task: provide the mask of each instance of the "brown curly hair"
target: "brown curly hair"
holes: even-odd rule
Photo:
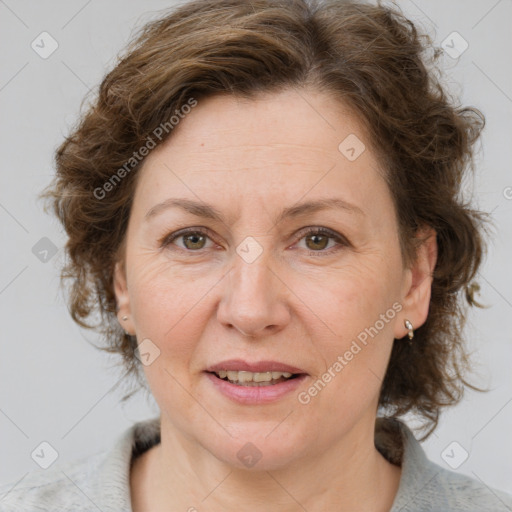
[[[455,105],[441,85],[441,73],[436,63],[441,51],[395,7],[354,1],[286,0],[196,0],[181,5],[162,17],[145,25],[100,85],[97,97],[87,108],[76,127],[56,151],[56,177],[44,193],[67,233],[67,262],[62,272],[62,283],[70,279],[69,300],[71,316],[81,326],[97,329],[107,340],[103,350],[121,355],[127,375],[135,375],[141,384],[141,366],[134,354],[136,339],[124,333],[118,324],[113,286],[113,267],[121,254],[138,172],[143,161],[138,152],[151,139],[156,146],[173,134],[170,128],[161,139],[153,135],[188,102],[216,94],[230,94],[253,99],[257,93],[277,92],[288,87],[310,87],[330,94],[350,108],[364,125],[373,150],[382,163],[398,216],[401,249],[405,264],[412,263],[418,244],[415,234],[420,226],[429,225],[437,231],[438,257],[433,276],[429,314],[425,323],[415,331],[415,344],[395,341],[378,403],[395,417],[410,411],[419,414],[430,433],[436,428],[441,408],[459,402],[465,385],[477,389],[463,378],[470,364],[461,335],[466,313],[465,297],[472,306],[473,281],[486,249],[483,236],[487,214],[472,209],[461,193],[466,170],[473,169],[473,147],[485,123],[479,110]],[[96,325],[90,319],[99,312]]]

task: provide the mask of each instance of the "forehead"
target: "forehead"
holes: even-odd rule
[[[310,151],[313,158],[315,152],[333,152],[337,156],[338,144],[351,134],[362,140],[366,138],[358,118],[348,107],[328,94],[315,91],[291,89],[276,93],[261,94],[252,99],[243,98],[239,96],[223,94],[199,100],[194,108],[180,120],[169,138],[161,147],[175,146],[174,141],[179,138],[179,146],[193,146],[200,155],[223,147],[228,148],[235,142],[237,146],[244,146],[247,156],[267,150],[277,149],[285,145]]]
[[[250,100],[228,95],[220,95],[200,100],[194,108],[182,118],[168,139],[149,154],[143,165],[137,193],[148,208],[172,195],[178,195],[196,200],[202,198],[211,204],[218,197],[223,208],[234,207],[237,202],[295,203],[301,198],[311,199],[337,191],[354,203],[364,204],[368,199],[368,191],[378,194],[384,183],[381,177],[382,172],[372,152],[358,119],[343,105],[324,93],[289,90],[281,93],[263,95]]]

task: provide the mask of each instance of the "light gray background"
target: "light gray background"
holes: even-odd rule
[[[0,216],[2,229],[0,282],[1,340],[0,373],[1,377],[0,404],[0,482],[16,481],[37,467],[30,454],[44,440],[57,449],[60,461],[70,461],[110,447],[120,432],[136,421],[158,414],[155,404],[145,404],[142,394],[123,406],[119,403],[121,389],[114,389],[120,375],[111,364],[115,361],[92,347],[88,341],[98,341],[93,333],[80,330],[70,319],[58,283],[58,271],[63,255],[64,236],[56,220],[44,214],[36,196],[51,179],[53,151],[76,120],[82,99],[89,89],[96,87],[106,70],[110,68],[134,29],[174,3],[168,1],[100,0],[46,1],[0,0],[0,33],[2,53],[0,70],[1,148]],[[468,392],[464,401],[442,417],[438,430],[423,444],[430,459],[448,468],[441,454],[453,441],[457,442],[451,459],[457,459],[466,449],[470,457],[456,469],[491,486],[512,492],[512,385],[511,378],[512,344],[510,321],[512,314],[512,188],[512,132],[511,0],[477,0],[398,1],[405,13],[436,37],[438,45],[455,30],[470,44],[459,59],[443,58],[450,88],[461,94],[463,103],[477,106],[488,119],[477,164],[475,206],[492,213],[498,229],[479,279],[482,289],[478,298],[490,308],[471,312],[467,331],[479,375],[475,382],[492,388],[488,394]],[[43,30],[49,32],[60,46],[48,59],[42,59],[30,46]],[[57,254],[44,264],[32,252],[33,246],[46,236],[59,248]]]

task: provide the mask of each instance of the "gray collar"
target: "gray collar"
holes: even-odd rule
[[[459,478],[468,478],[448,471],[430,461],[427,457],[421,445],[407,425],[399,420],[388,418],[377,418],[375,432],[375,447],[391,462],[403,467],[398,491],[390,512],[419,512],[429,510],[453,510],[453,502],[447,481]],[[107,457],[102,460],[94,475],[91,475],[92,481],[90,498],[105,512],[131,511],[130,486],[130,469],[133,459],[160,441],[160,418],[157,417],[134,424],[122,434]]]

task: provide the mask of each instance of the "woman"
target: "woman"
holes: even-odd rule
[[[298,511],[511,510],[512,498],[473,479],[448,471],[429,461],[411,431],[399,417],[411,411],[423,419],[427,435],[436,427],[441,407],[455,404],[461,396],[467,362],[460,331],[464,318],[463,300],[479,267],[484,249],[484,215],[459,202],[460,185],[484,120],[476,109],[453,107],[421,58],[428,44],[398,11],[358,2],[337,2],[211,0],[186,3],[147,27],[101,84],[99,98],[56,153],[57,175],[47,194],[68,234],[69,262],[62,275],[72,281],[70,304],[73,319],[86,327],[99,311],[109,351],[121,354],[128,374],[146,381],[162,412],[159,418],[137,424],[124,433],[112,450],[64,468],[32,475],[5,498],[3,510],[53,509],[70,510]]]

